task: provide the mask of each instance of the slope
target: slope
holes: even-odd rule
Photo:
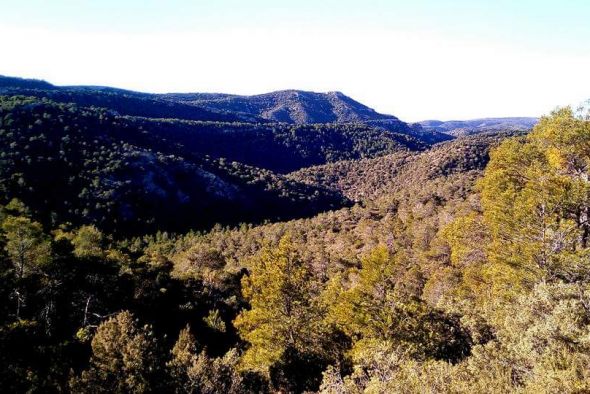
[[[303,125],[206,122],[196,122],[171,120],[133,119],[151,134],[157,136],[170,143],[182,144],[190,152],[225,158],[231,161],[236,161],[278,172],[284,173],[310,166],[343,160],[376,157],[399,151],[412,151],[428,149],[428,145],[411,136],[380,130],[361,124],[325,124]]]
[[[451,138],[436,131],[422,129],[419,125],[410,125],[391,115],[381,114],[363,104],[356,101],[340,92],[319,93],[299,90],[286,90],[251,96],[245,96],[222,94],[168,94],[162,96],[172,101],[206,107],[212,110],[246,114],[276,122],[280,122],[292,124],[339,123],[362,123],[390,131],[415,136],[429,143],[443,141]]]
[[[296,181],[337,190],[349,198],[359,201],[372,201],[382,195],[410,188],[412,182],[422,183],[434,178],[483,169],[487,163],[490,148],[499,141],[514,134],[510,132],[505,133],[487,133],[468,137],[464,137],[448,142],[439,144],[427,151],[421,153],[399,152],[377,158],[354,161],[345,161],[319,166],[310,167],[288,174],[289,178]]]
[[[216,121],[232,122],[237,121],[261,121],[261,119],[245,115],[240,116],[225,112],[212,111],[205,108],[159,99],[157,95],[142,93],[107,87],[83,86],[75,86],[59,87],[43,81],[0,76],[0,95],[18,95],[31,96],[39,98],[46,98],[56,102],[65,103],[74,103],[80,106],[93,106],[111,109],[121,115],[140,116],[154,118],[175,118],[191,120]]]
[[[337,193],[291,181],[266,170],[191,153],[178,144],[169,142],[143,128],[143,123],[116,116],[106,110],[92,109],[22,97],[0,98],[0,191],[3,203],[18,197],[46,224],[56,225],[70,222],[74,225],[93,223],[106,230],[124,235],[166,230],[180,231],[192,228],[206,228],[217,222],[232,224],[247,221],[277,220],[311,215],[323,210],[336,208],[348,203]]]

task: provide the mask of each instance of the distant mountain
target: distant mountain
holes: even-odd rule
[[[161,99],[158,95],[131,91],[109,87],[89,86],[67,86],[59,87],[43,81],[0,76],[0,95],[7,95],[11,96],[18,95],[43,98],[62,103],[73,103],[85,107],[93,106],[111,109],[121,115],[136,116],[155,118],[169,118],[206,121],[237,122],[260,122],[265,120],[246,115],[238,115],[214,111],[194,105],[189,105]]]
[[[340,92],[319,93],[299,90],[286,90],[257,95],[244,96],[225,94],[168,94],[160,96],[171,101],[187,104],[195,105],[213,110],[248,115],[265,119],[269,121],[294,124],[339,123],[360,123],[386,130],[415,136],[426,142],[437,142],[450,139],[444,134],[430,130],[424,130],[418,125],[410,125],[391,115],[381,114],[365,105],[358,102]]]
[[[524,131],[532,129],[539,119],[531,117],[508,117],[506,118],[486,118],[469,120],[455,121],[448,121],[428,120],[419,122],[423,129],[435,132],[447,134],[455,137],[465,135],[469,135],[487,132],[510,131]]]
[[[368,107],[339,92],[320,93],[296,90],[286,90],[251,96],[243,96],[219,94],[172,94],[163,96],[173,101],[200,105],[208,108],[253,115],[269,120],[293,124],[332,123],[350,123],[377,120],[400,120],[393,116],[380,114]]]
[[[319,93],[294,90],[281,91],[251,96],[211,93],[186,93],[152,94],[101,86],[56,86],[44,81],[0,76],[0,95],[20,95],[44,98],[63,103],[74,103],[81,106],[93,106],[111,109],[121,115],[202,121],[265,123],[283,123],[295,125],[324,124],[330,123],[341,124],[361,124],[381,130],[413,136],[428,144],[451,139],[448,135],[432,130],[424,129],[418,124],[410,125],[391,115],[381,114],[339,92]]]

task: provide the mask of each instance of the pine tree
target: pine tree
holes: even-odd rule
[[[586,260],[589,252],[588,238],[590,234],[590,122],[576,118],[570,108],[555,111],[551,116],[542,119],[531,134],[524,138],[507,140],[491,153],[491,160],[479,185],[485,223],[492,239],[487,251],[491,263],[485,268],[487,279],[493,288],[491,295],[512,298],[523,291],[528,291],[541,279],[561,278],[570,281],[588,275]]]
[[[251,272],[242,281],[243,296],[249,301],[251,308],[242,312],[233,323],[242,338],[250,344],[242,359],[242,364],[245,369],[268,373],[268,368],[280,359],[288,348],[302,353],[318,351],[321,334],[321,311],[315,299],[318,292],[312,273],[307,263],[303,261],[288,237],[283,237],[276,248],[264,248],[251,262]]]
[[[386,247],[377,247],[372,253],[362,260],[361,270],[351,273],[353,284],[347,289],[342,289],[338,295],[331,285],[331,297],[335,299],[330,312],[330,319],[354,340],[353,358],[358,357],[373,348],[400,347],[417,359],[422,359],[431,357],[452,360],[460,359],[469,352],[469,339],[462,330],[457,321],[437,311],[431,309],[418,298],[408,298],[402,287],[403,273],[408,269],[403,263],[403,256],[391,255]]]
[[[138,327],[131,312],[125,311],[119,313],[101,324],[92,340],[92,355],[89,369],[82,372],[81,376],[72,380],[72,390],[76,392],[135,393],[143,393],[155,390],[156,384],[157,362],[153,335],[149,326]]]
[[[16,318],[20,319],[21,309],[26,297],[21,283],[25,277],[35,271],[42,265],[48,263],[51,259],[51,248],[49,239],[43,232],[41,224],[24,217],[8,216],[2,224],[2,228],[6,241],[5,249],[13,265],[16,279],[16,286],[14,293],[16,300]]]
[[[95,257],[99,258],[105,255],[103,247],[103,234],[94,226],[82,226],[75,234],[72,240],[75,255],[79,257]]]
[[[210,358],[204,350],[197,352],[197,343],[188,326],[179,333],[179,337],[171,352],[172,358],[166,365],[171,377],[171,389],[177,393],[188,393],[213,394],[221,392],[229,394],[236,394],[241,392],[242,379],[236,368],[239,359],[237,351],[233,349],[220,358]]]

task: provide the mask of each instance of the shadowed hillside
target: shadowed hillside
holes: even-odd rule
[[[0,159],[0,188],[4,202],[16,197],[24,202],[47,224],[71,223],[75,225],[93,223],[106,230],[123,234],[154,231],[159,229],[178,230],[209,227],[218,222],[235,224],[240,222],[306,216],[321,210],[336,208],[347,202],[337,194],[288,180],[269,171],[192,152],[176,143],[171,143],[155,133],[147,133],[144,124],[118,117],[106,110],[90,109],[27,98],[0,98],[0,149],[3,153]]]

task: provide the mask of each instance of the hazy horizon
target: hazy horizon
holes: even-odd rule
[[[291,89],[322,92],[339,91],[376,110],[412,122],[429,119],[456,120],[492,117],[538,117],[559,106],[578,103],[590,97],[590,79],[583,78],[590,64],[589,27],[590,4],[580,0],[523,2],[445,1],[424,0],[410,3],[399,1],[326,1],[319,5],[312,1],[284,2],[223,0],[212,3],[197,1],[89,1],[55,0],[51,4],[39,0],[6,3],[0,21],[0,34],[6,37],[0,74],[46,80],[57,85],[101,85],[146,92],[209,92],[248,95]]]

